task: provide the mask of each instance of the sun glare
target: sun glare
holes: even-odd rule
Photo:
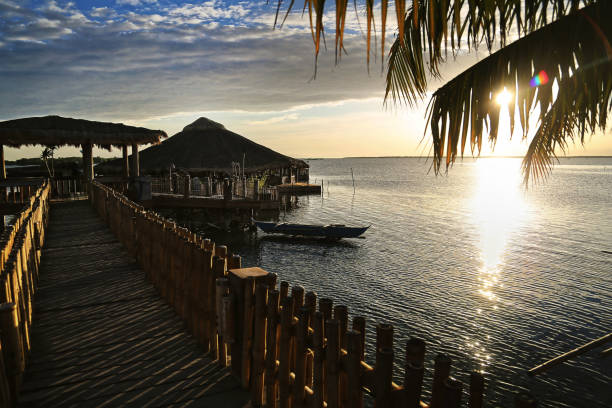
[[[497,104],[501,106],[506,106],[510,104],[512,102],[513,98],[513,94],[504,87],[504,89],[497,94],[495,99]]]

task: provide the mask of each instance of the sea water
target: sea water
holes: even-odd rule
[[[526,370],[612,331],[612,158],[563,158],[545,182],[524,190],[519,159],[503,158],[466,159],[455,164],[446,175],[434,175],[429,160],[414,158],[355,158],[309,160],[311,181],[324,185],[323,195],[299,196],[297,208],[281,212],[281,221],[301,223],[371,225],[363,239],[345,239],[335,243],[309,239],[272,238],[260,232],[255,235],[217,235],[218,244],[227,244],[243,257],[243,266],[258,266],[278,274],[281,279],[348,306],[350,315],[364,315],[367,320],[367,361],[374,362],[375,323],[391,323],[395,329],[395,379],[401,383],[405,341],[413,335],[427,341],[425,393],[431,389],[432,360],[437,353],[446,353],[453,358],[453,376],[469,386],[469,370],[481,371],[486,379],[485,398],[488,406],[511,406],[515,392],[531,391],[545,407],[612,407],[612,357],[599,358],[600,347],[531,378]]]

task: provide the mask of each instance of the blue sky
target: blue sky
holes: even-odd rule
[[[283,30],[272,30],[275,6],[262,0],[253,1],[81,0],[71,1],[53,0],[0,0],[0,120],[50,114],[126,123],[162,129],[172,135],[200,116],[206,116],[258,142],[287,154],[302,157],[329,157],[395,155],[419,155],[428,152],[427,138],[422,144],[424,105],[414,110],[397,107],[383,108],[384,81],[376,64],[368,75],[365,64],[365,44],[354,14],[350,13],[345,41],[348,53],[339,66],[334,66],[334,50],[321,53],[316,80],[312,80],[314,55],[308,20],[298,12],[291,14]],[[611,143],[596,135],[586,150],[579,146],[572,154],[612,154]],[[445,65],[443,75],[447,80],[477,59],[478,55],[466,55]],[[516,141],[512,144],[498,143],[496,152],[502,154],[522,154],[527,146]],[[7,150],[7,159],[40,155],[40,147]],[[333,44],[333,27],[328,26],[328,43]],[[76,154],[79,150],[66,148],[61,154]]]

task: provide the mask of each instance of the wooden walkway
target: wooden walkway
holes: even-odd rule
[[[21,407],[109,407],[122,406],[145,407],[243,407],[248,405],[249,395],[228,372],[203,354],[192,337],[185,333],[181,321],[160,298],[151,284],[145,281],[143,273],[86,201],[52,203],[50,222],[42,255],[39,287],[34,303],[34,320],[32,334],[32,353],[28,362],[19,402]]]

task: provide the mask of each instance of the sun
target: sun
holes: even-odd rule
[[[501,106],[506,106],[510,104],[512,102],[513,98],[513,93],[509,91],[508,91],[506,87],[504,87],[504,89],[497,94],[495,99],[497,104]]]

